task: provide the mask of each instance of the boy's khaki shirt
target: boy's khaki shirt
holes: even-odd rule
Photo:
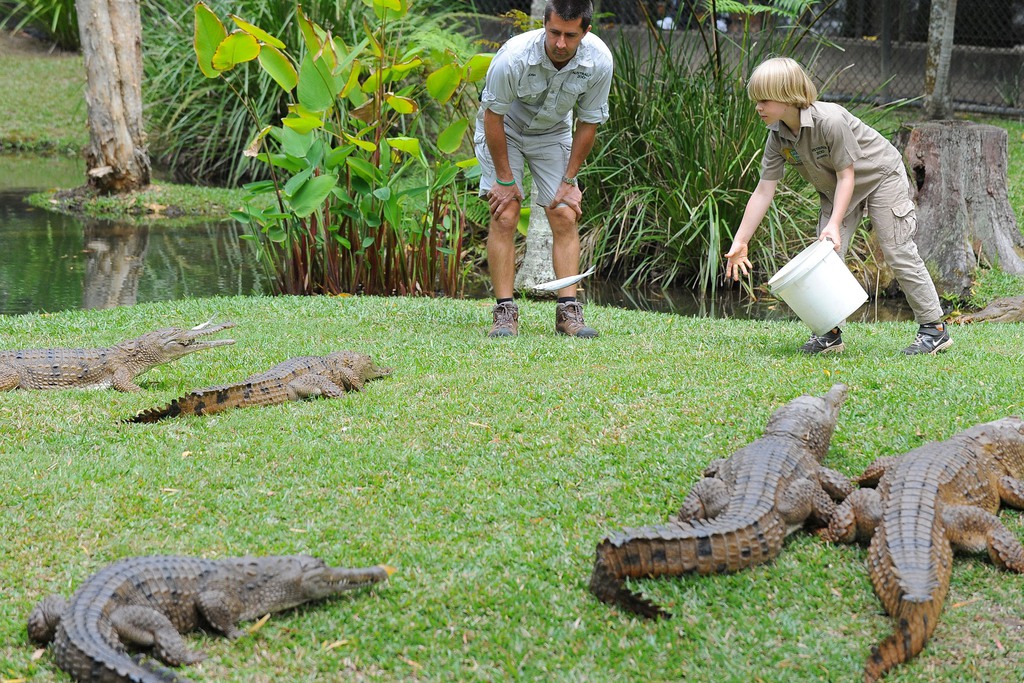
[[[818,191],[824,204],[833,205],[837,181],[837,172],[854,165],[855,184],[850,210],[860,205],[882,180],[904,162],[899,151],[879,133],[839,105],[819,101],[800,111],[800,129],[795,137],[782,122],[770,125],[762,163],[762,178],[769,180],[782,180],[787,162]]]

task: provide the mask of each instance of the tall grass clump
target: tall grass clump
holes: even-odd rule
[[[20,0],[8,2],[0,2],[0,27],[13,30],[31,27],[45,34],[62,50],[75,51],[79,49],[80,45],[77,15],[74,0]]]
[[[616,72],[610,96],[610,119],[603,127],[587,175],[598,198],[584,242],[585,255],[628,283],[681,284],[713,293],[720,275],[721,254],[728,248],[750,193],[759,179],[765,129],[745,91],[745,77],[753,67],[768,56],[793,54],[803,42],[817,40],[810,30],[822,10],[807,0],[789,0],[766,7],[720,2],[708,10],[764,13],[766,29],[755,34],[747,31],[735,40],[704,24],[692,31],[661,32],[650,21],[639,39],[612,40]],[[790,226],[813,223],[818,208],[813,194],[782,189],[763,225],[756,260],[768,268],[776,265],[775,255]]]

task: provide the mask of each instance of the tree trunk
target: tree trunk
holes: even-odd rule
[[[1007,132],[999,127],[963,121],[934,121],[904,126],[897,135],[896,145],[902,149],[909,169],[912,197],[917,203],[918,230],[915,241],[940,294],[963,296],[969,292],[974,270],[980,265],[998,266],[1004,272],[1019,275],[1024,274],[1024,241],[1008,199],[1007,182]]]
[[[931,8],[926,61],[924,90],[925,100],[925,116],[930,119],[941,119],[952,118],[952,105],[949,78],[950,65],[952,54],[957,0],[933,0]]]
[[[544,298],[547,293],[532,291],[533,286],[555,279],[552,260],[553,236],[544,208],[533,200],[531,203],[530,218],[527,230],[525,255],[517,271],[514,286],[532,296]]]
[[[75,0],[87,79],[86,98],[90,136],[90,141],[85,153],[89,186],[102,194],[115,194],[133,191],[149,186],[151,169],[142,119],[141,81],[142,75],[141,22],[138,0]]]

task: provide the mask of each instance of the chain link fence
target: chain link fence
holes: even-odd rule
[[[812,71],[825,86],[820,97],[825,100],[886,102],[923,96],[931,0],[839,0],[822,15],[813,29],[828,42],[816,55]],[[957,3],[950,77],[953,105],[956,110],[1005,115],[1024,115],[1024,0],[962,0]],[[689,31],[699,22],[709,29],[712,20],[694,0],[594,0],[596,26],[610,37],[617,28],[638,27],[650,22],[666,30]],[[739,36],[744,31],[773,30],[774,20],[766,15],[719,15],[714,18],[715,29],[726,35]],[[530,14],[531,0],[475,0],[476,11],[494,17],[515,9]],[[487,39],[500,41],[517,31],[509,22],[487,32]]]

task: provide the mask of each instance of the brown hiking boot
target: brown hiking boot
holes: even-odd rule
[[[582,305],[577,301],[556,304],[556,323],[555,328],[557,333],[565,335],[583,338],[592,338],[597,337],[599,333],[594,329],[585,325],[583,315]]]
[[[518,335],[518,306],[514,303],[508,302],[505,302],[494,305],[493,309],[493,325],[487,337],[505,337]]]

